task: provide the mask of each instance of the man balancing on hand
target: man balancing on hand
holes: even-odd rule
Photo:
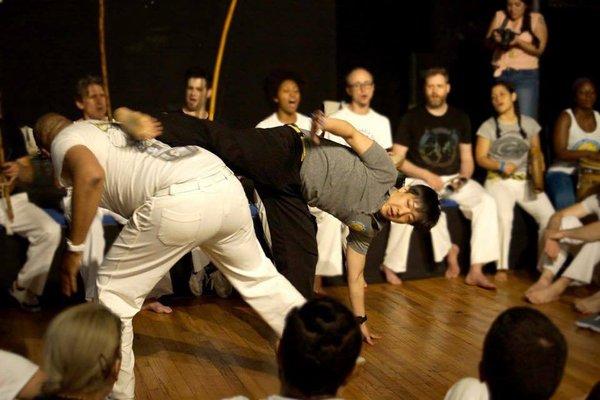
[[[373,345],[375,336],[367,329],[364,297],[364,270],[366,254],[372,239],[388,221],[422,226],[428,229],[435,225],[440,215],[438,196],[431,188],[421,185],[398,189],[394,187],[398,173],[386,151],[347,122],[327,117],[320,111],[313,115],[313,132],[303,132],[293,125],[264,129],[257,128],[234,130],[210,121],[197,119],[179,114],[161,114],[156,116],[163,126],[161,141],[173,146],[197,145],[217,154],[235,173],[252,179],[265,206],[272,239],[273,256],[278,270],[306,297],[312,296],[313,280],[317,260],[316,225],[307,205],[318,207],[339,219],[350,228],[347,253],[348,283],[353,312],[361,322],[361,329],[366,341]],[[116,118],[132,126],[149,116],[122,107],[115,114]],[[344,139],[350,148],[320,137],[317,131],[327,131]],[[138,135],[138,141],[150,136]]]
[[[132,318],[139,312],[145,298],[156,284],[182,256],[198,246],[209,256],[242,296],[278,334],[282,333],[285,317],[291,309],[304,303],[304,298],[275,268],[263,252],[254,232],[253,225],[243,188],[233,174],[217,156],[196,146],[173,148],[154,140],[146,146],[131,140],[118,125],[100,121],[74,123],[57,114],[46,114],[36,123],[35,130],[39,145],[51,152],[56,177],[63,186],[72,187],[72,219],[61,271],[61,281],[64,294],[75,293],[84,240],[99,205],[129,219],[98,269],[97,282],[98,299],[122,320],[121,367],[112,398],[134,399],[134,370]],[[149,117],[136,126],[153,135],[159,133],[160,125]]]

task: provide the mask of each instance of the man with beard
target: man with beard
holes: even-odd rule
[[[407,157],[399,169],[412,179],[407,180],[406,184],[425,183],[438,192],[441,196],[456,201],[465,216],[471,220],[472,227],[471,250],[471,266],[465,280],[466,284],[479,286],[486,289],[495,289],[495,285],[488,280],[481,270],[484,264],[495,261],[499,258],[498,239],[497,210],[494,200],[477,182],[471,179],[474,169],[470,121],[465,113],[448,105],[446,100],[451,88],[447,71],[442,68],[431,68],[424,73],[424,90],[426,105],[411,110],[404,116],[396,133],[392,153],[396,156]],[[406,270],[410,237],[413,226],[392,224],[390,235],[383,264],[383,269],[390,283],[400,283],[395,274]],[[446,272],[446,278],[455,278],[461,273],[457,258],[459,250],[458,245],[452,244],[445,216],[443,212],[438,224],[431,229],[432,242],[435,262],[440,262],[446,256],[448,265]]]

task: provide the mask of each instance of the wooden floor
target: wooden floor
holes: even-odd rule
[[[384,336],[375,346],[364,346],[363,355],[367,362],[340,395],[348,399],[442,399],[448,388],[457,380],[466,376],[476,376],[484,336],[493,319],[502,311],[511,306],[525,305],[521,295],[531,282],[527,277],[511,275],[508,282],[501,284],[498,291],[486,291],[466,286],[459,280],[449,281],[443,278],[405,282],[401,288],[378,283],[367,287],[367,311],[371,328]],[[254,400],[278,391],[277,368],[274,353],[275,339],[267,326],[240,300],[204,298],[176,302],[174,314],[167,316],[144,312],[134,319],[137,385],[136,392],[137,399],[219,399],[236,395],[245,395]],[[572,309],[573,298],[591,293],[583,289],[570,290],[562,301],[538,307],[556,323],[567,338],[569,353],[565,374],[555,399],[571,399],[584,395],[600,377],[600,334],[576,328],[573,322],[580,316]],[[42,332],[55,312],[46,311],[40,315],[23,314],[17,309],[0,309],[0,347],[19,352],[39,363],[41,355]],[[332,296],[346,301],[346,288],[329,288]]]

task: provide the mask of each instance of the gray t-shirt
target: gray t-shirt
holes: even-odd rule
[[[533,118],[523,115],[521,117],[521,126],[527,137],[526,141],[522,136],[517,123],[509,124],[499,123],[500,133],[497,138],[496,129],[496,122],[494,117],[487,120],[482,124],[476,134],[491,141],[489,156],[496,160],[514,163],[518,167],[515,172],[526,173],[528,157],[531,139],[540,132],[541,127]]]
[[[378,215],[378,211],[389,196],[389,192],[396,182],[397,172],[388,154],[382,147],[375,143],[360,157],[350,148],[322,138],[320,145],[315,145],[309,140],[305,140],[306,155],[300,170],[303,194],[309,205],[317,207],[333,215],[349,227],[348,244],[357,252],[365,255],[372,239],[387,221]]]

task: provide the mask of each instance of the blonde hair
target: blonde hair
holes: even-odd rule
[[[85,394],[94,393],[112,384],[111,373],[115,364],[120,357],[121,325],[120,319],[103,305],[92,303],[87,303],[73,307],[62,312],[52,320],[44,337],[44,369],[48,376],[43,388],[44,394],[74,393]]]

